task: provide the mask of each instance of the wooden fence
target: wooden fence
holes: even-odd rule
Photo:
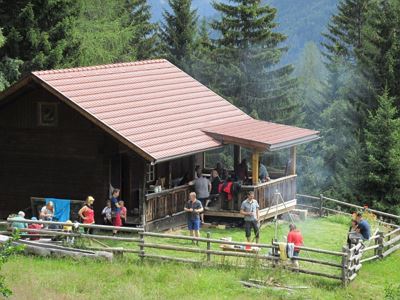
[[[250,243],[238,242],[212,238],[211,233],[207,233],[207,237],[194,238],[189,236],[147,232],[141,228],[119,227],[91,224],[73,223],[73,232],[66,232],[59,229],[20,229],[21,238],[44,237],[78,237],[97,241],[100,246],[96,247],[91,246],[84,249],[111,252],[119,256],[125,253],[136,254],[142,259],[157,259],[190,263],[207,266],[221,264],[227,264],[242,267],[247,265],[242,262],[250,259],[252,263],[256,262],[259,267],[264,268],[280,266],[301,273],[339,280],[345,285],[355,279],[364,262],[384,258],[400,248],[400,228],[396,228],[388,233],[376,232],[368,241],[354,245],[350,248],[345,246],[339,251],[334,251],[303,246],[299,246],[302,254],[300,257],[295,257],[291,259],[301,262],[301,268],[296,268],[288,259],[288,263],[281,259],[278,252],[279,244],[275,242],[268,244],[251,244],[251,247],[258,247],[246,250]],[[99,233],[91,234],[79,232],[79,227],[97,229],[102,231],[119,230],[117,231],[135,235],[129,236],[125,234],[114,236]],[[32,223],[57,226],[71,226],[71,223],[45,221],[20,220],[16,222]],[[130,243],[123,247],[111,247],[96,240],[106,240]],[[204,255],[199,260],[192,257],[187,257],[188,253]],[[195,247],[188,245],[192,242],[201,243],[200,246]],[[0,223],[10,225],[13,220],[9,218],[6,223]],[[225,259],[227,257],[239,259],[242,261]],[[186,257],[177,256],[186,253]],[[5,235],[11,232],[0,232]],[[316,269],[311,266],[321,266]],[[172,255],[166,255],[171,251]],[[311,257],[314,253],[317,256]],[[217,257],[222,258],[218,261]]]

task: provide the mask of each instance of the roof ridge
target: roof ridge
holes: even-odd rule
[[[115,68],[129,66],[133,66],[151,64],[155,63],[168,62],[166,59],[154,59],[150,60],[146,60],[130,62],[107,64],[92,66],[83,67],[69,68],[61,69],[49,70],[33,71],[32,74],[37,75],[45,75],[50,74],[65,73],[94,70],[103,69]]]

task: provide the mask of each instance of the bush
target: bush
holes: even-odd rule
[[[0,271],[3,264],[6,263],[9,257],[23,250],[23,246],[17,246],[13,245],[13,241],[19,238],[18,233],[11,238],[7,241],[2,244],[0,244]],[[0,293],[3,297],[7,297],[11,295],[12,291],[6,286],[5,281],[5,277],[1,275],[0,276]]]

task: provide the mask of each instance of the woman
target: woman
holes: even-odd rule
[[[84,206],[80,209],[78,213],[82,220],[83,224],[93,224],[95,223],[94,216],[93,204],[95,200],[92,196],[88,196],[86,200],[86,202]],[[84,231],[86,233],[92,234],[93,232],[93,228],[86,228],[85,226]]]
[[[219,197],[219,193],[218,191],[219,185],[221,182],[218,171],[216,169],[212,169],[210,180],[211,184],[210,199],[206,201],[205,207],[208,207],[209,203],[215,201],[217,201]]]

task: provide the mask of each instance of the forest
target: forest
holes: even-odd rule
[[[400,80],[400,2],[396,0],[340,0],[325,24],[316,24],[321,43],[307,42],[296,62],[289,63],[285,56],[298,38],[299,31],[282,27],[277,20],[279,13],[273,2],[268,4],[260,0],[211,1],[214,16],[205,18],[199,15],[191,0],[169,0],[160,19],[153,18],[150,4],[144,0],[0,0],[0,92],[31,71],[93,65],[158,58],[165,58],[255,118],[320,130],[322,140],[299,148],[298,192],[316,195],[320,193],[400,215]],[[293,17],[293,26],[301,23]]]

